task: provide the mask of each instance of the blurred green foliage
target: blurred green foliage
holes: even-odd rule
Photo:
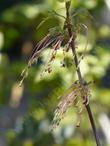
[[[57,58],[53,65],[53,70],[51,74],[47,74],[43,73],[44,63],[48,58],[49,50],[44,51],[37,64],[34,64],[30,70],[29,75],[21,89],[15,86],[20,80],[20,73],[25,66],[33,48],[37,43],[41,39],[48,33],[48,29],[58,25],[62,25],[64,20],[54,16],[46,21],[38,28],[37,28],[41,21],[48,17],[49,11],[56,10],[60,14],[65,15],[64,3],[59,1],[51,0],[33,1],[25,0],[19,1],[9,0],[11,1],[1,0],[0,3],[0,120],[1,118],[0,125],[0,143],[2,138],[5,139],[3,144],[9,146],[73,146],[91,146],[95,145],[88,119],[85,110],[82,116],[81,126],[79,129],[75,127],[76,115],[75,110],[70,110],[65,118],[56,132],[50,132],[48,129],[52,119],[54,110],[58,102],[58,97],[62,95],[65,91],[77,78],[74,65],[69,65],[65,68],[61,68],[60,62],[62,61],[63,55],[63,51],[58,53]],[[88,43],[87,51],[84,60],[82,60],[80,65],[82,73],[85,79],[89,81],[95,81],[95,84],[91,85],[91,93],[92,95],[90,101],[93,112],[97,125],[102,144],[106,143],[98,121],[98,116],[101,112],[105,112],[110,117],[110,109],[109,105],[110,101],[110,38],[110,31],[109,26],[105,23],[101,17],[105,4],[103,0],[72,0],[72,6],[71,6],[73,13],[78,12],[82,15],[74,16],[72,20],[76,19],[78,23],[82,22],[88,24],[88,38],[87,37],[83,29],[78,36],[76,44],[78,46],[79,54],[82,53],[86,44],[86,40],[88,39]],[[92,17],[92,21],[89,15],[85,15],[88,13],[79,12],[82,8],[88,10]],[[68,54],[67,58],[67,62],[71,62],[71,54]],[[73,131],[68,131],[68,125],[73,126]],[[42,80],[40,77],[42,72]],[[65,137],[66,134],[70,136]]]

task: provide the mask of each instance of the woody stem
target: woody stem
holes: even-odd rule
[[[68,1],[64,4],[66,4],[66,25],[70,39],[73,35],[73,41],[72,39],[71,46],[72,52],[74,56],[74,60],[76,68],[78,78],[81,85],[83,86],[83,82],[84,82],[81,74],[80,67],[78,65],[78,59],[75,48],[75,34],[72,30],[71,28],[72,24],[71,26],[71,20],[69,12],[69,8],[70,8],[71,1]],[[100,144],[99,137],[97,133],[97,132],[96,128],[95,123],[91,109],[89,104],[85,104],[85,105],[88,115],[91,125],[95,139],[96,143],[97,146],[102,146]]]

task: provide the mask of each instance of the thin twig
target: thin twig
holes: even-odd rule
[[[73,34],[73,32],[71,28],[71,20],[69,12],[71,1],[68,1],[65,3],[66,7],[66,23],[69,35],[70,39],[73,35],[73,38],[71,42],[71,46],[74,57],[74,61],[75,63],[76,69],[80,84],[83,86],[84,82],[84,81],[81,74],[80,67],[78,65],[78,59],[75,48],[75,41],[74,43],[75,39],[75,34]],[[102,146],[100,144],[99,137],[97,133],[97,132],[94,120],[91,109],[89,104],[90,103],[86,104],[85,105],[89,118],[92,128],[96,142],[97,146]]]

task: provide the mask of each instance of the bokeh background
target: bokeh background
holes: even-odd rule
[[[74,65],[68,65],[64,68],[61,68],[60,62],[62,61],[63,55],[62,51],[60,51],[53,65],[53,70],[51,74],[47,74],[43,73],[44,63],[48,59],[49,49],[43,52],[37,63],[33,65],[29,72],[29,75],[21,87],[18,87],[21,72],[26,65],[33,48],[37,43],[41,39],[48,33],[48,29],[63,24],[63,19],[58,17],[52,17],[46,21],[38,29],[37,27],[41,21],[48,16],[48,12],[54,9],[60,14],[65,15],[64,3],[56,0],[0,0],[0,146],[91,146],[95,145],[94,139],[88,117],[84,108],[83,112],[80,127],[76,129],[76,123],[77,115],[76,110],[74,107],[69,110],[62,121],[59,127],[52,132],[49,129],[55,108],[59,100],[58,97],[65,93],[68,88],[77,78]],[[88,36],[84,33],[78,34],[78,38],[76,44],[80,53],[83,51],[88,39],[88,45],[85,58],[82,60],[80,65],[82,74],[87,81],[95,81],[95,83],[90,85],[91,91],[90,105],[94,116],[102,146],[110,146],[110,0],[72,0],[72,11],[77,13],[80,9],[88,10],[91,16],[85,11],[77,15],[78,20],[77,23],[83,23],[88,26]],[[67,56],[68,60],[71,60],[71,55]],[[40,77],[42,73],[42,78]]]

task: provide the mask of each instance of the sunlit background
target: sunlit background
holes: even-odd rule
[[[56,0],[8,0],[1,0],[0,3],[0,146],[95,146],[95,143],[88,117],[85,108],[83,111],[80,126],[79,128],[76,127],[77,115],[77,109],[74,107],[69,110],[66,114],[60,125],[54,131],[50,131],[49,128],[51,124],[55,108],[59,100],[59,97],[65,93],[65,92],[75,80],[77,80],[74,63],[72,63],[72,56],[70,51],[67,55],[67,65],[65,68],[61,67],[61,63],[63,56],[63,48],[58,52],[57,57],[52,66],[52,73],[46,74],[44,70],[50,51],[49,49],[45,50],[40,57],[37,63],[32,66],[30,70],[27,78],[20,88],[18,85],[20,80],[20,75],[23,69],[26,65],[33,48],[37,43],[40,40],[47,34],[49,29],[58,25],[63,25],[63,18],[52,16],[51,11],[54,10],[65,17],[64,3]],[[76,43],[77,49],[79,54],[82,54],[86,45],[87,45],[86,54],[80,65],[83,77],[88,81],[94,81],[95,83],[91,84],[91,94],[90,103],[96,124],[102,146],[110,146],[110,0],[72,0],[72,10],[77,16],[72,19],[77,19],[77,23],[84,23],[87,27],[87,31],[83,29],[79,31]],[[47,19],[43,24],[38,27],[41,21],[51,14],[51,19]],[[84,14],[79,12],[84,9]]]

